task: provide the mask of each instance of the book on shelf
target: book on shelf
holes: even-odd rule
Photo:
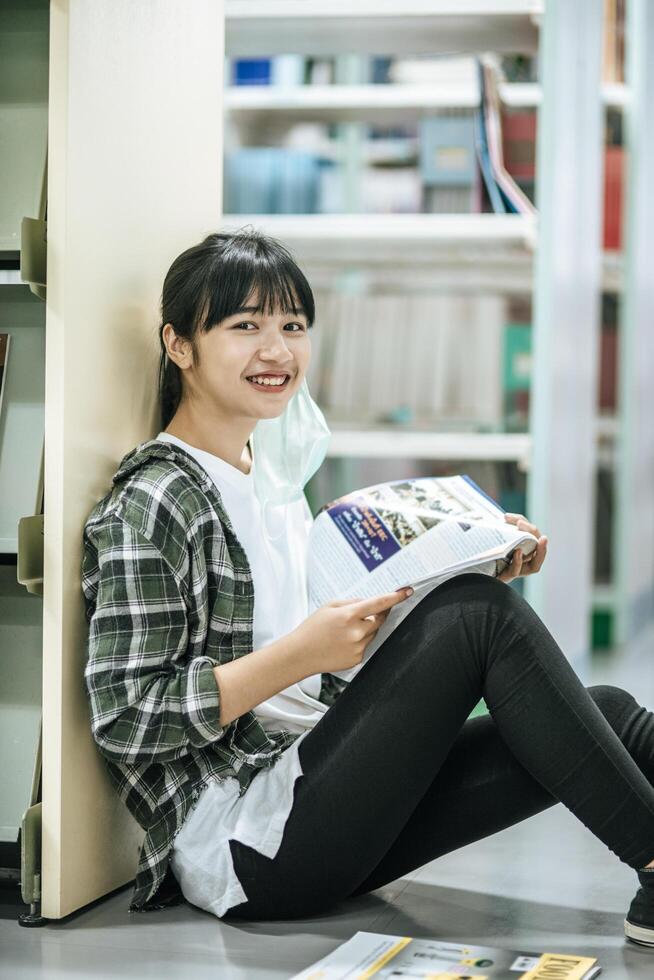
[[[373,165],[364,167],[361,176],[360,211],[364,214],[414,214],[422,212],[423,198],[423,186],[419,169],[413,166],[404,164],[387,168]],[[344,210],[342,199],[340,210]]]
[[[618,145],[610,145],[605,147],[604,154],[604,199],[603,222],[603,248],[609,250],[620,250],[622,243],[622,225],[624,173],[625,156],[623,147]]]
[[[399,976],[440,980],[457,977],[473,980],[544,980],[555,977],[559,980],[592,980],[601,973],[601,966],[595,957],[569,953],[521,951],[463,943],[449,943],[438,939],[409,937],[358,931],[354,936],[321,959],[294,976],[291,980],[362,980],[371,977],[385,978]]]
[[[243,147],[225,153],[224,181],[225,211],[230,214],[309,214],[319,212],[321,158],[318,154],[284,147]]]
[[[391,609],[386,619],[366,648],[362,663],[338,673],[345,680],[350,680],[411,610],[431,590],[456,575],[473,572],[495,576],[510,564],[515,548],[527,556],[538,546],[536,537],[506,521],[504,510],[467,475],[458,476],[409,478],[374,485],[353,491],[324,505],[317,513],[310,531],[307,552],[308,599],[310,612],[331,601],[347,598],[366,598],[384,594],[408,585],[413,587],[415,593]]]
[[[453,114],[428,116],[420,121],[420,162],[422,183],[424,190],[424,211],[431,213],[468,213],[474,211],[477,199],[476,184],[478,171],[475,156],[475,127],[474,116],[470,111]]]
[[[536,109],[518,109],[504,107],[501,114],[503,155],[507,171],[530,200],[534,201],[535,191],[537,115]]]
[[[605,323],[601,327],[600,344],[600,361],[598,401],[600,411],[611,414],[615,413],[617,406],[617,372],[618,350],[618,332],[615,324]]]
[[[267,85],[271,85],[272,63],[272,58],[234,58],[231,64],[231,83],[238,86]]]
[[[490,58],[486,57],[479,60],[479,70],[482,97],[477,129],[477,144],[479,161],[486,188],[493,211],[526,214],[536,214],[535,207],[507,170],[504,161],[502,138],[501,113],[497,77],[498,73]]]
[[[624,81],[625,51],[625,22],[626,0],[604,0],[603,50],[602,67],[602,78],[604,82],[619,83]]]
[[[475,57],[471,55],[459,56],[442,55],[413,58],[394,58],[388,68],[388,78],[390,82],[401,85],[427,85],[439,89],[451,89],[479,94],[479,82],[476,65]]]
[[[507,431],[527,431],[529,426],[530,394],[533,362],[532,351],[532,328],[530,323],[507,323],[505,327],[504,344],[503,386],[504,396],[504,426]]]

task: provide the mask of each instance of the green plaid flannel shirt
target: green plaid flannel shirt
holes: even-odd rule
[[[107,494],[96,504],[86,521],[83,534],[82,584],[89,627],[87,661],[84,674],[90,709],[92,733],[119,796],[145,832],[129,912],[162,908],[183,900],[169,865],[173,841],[204,786],[211,781],[237,777],[242,796],[258,768],[272,765],[299,734],[288,731],[265,732],[252,710],[220,727],[220,694],[212,668],[251,652],[254,593],[250,567],[213,481],[197,461],[180,447],[154,439],[141,444],[124,457]],[[330,674],[323,674],[319,700],[330,706],[348,684]]]

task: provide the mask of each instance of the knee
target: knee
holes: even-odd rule
[[[492,576],[486,574],[473,572],[460,574],[449,579],[431,591],[423,601],[430,599],[437,604],[448,601],[458,603],[468,602],[478,600],[485,604],[498,605],[507,608],[513,605],[519,605],[524,603],[522,596],[507,584]]]
[[[458,620],[462,615],[467,619],[473,616],[488,618],[489,623],[521,625],[525,628],[534,627],[536,615],[519,592],[500,580],[482,573],[464,573],[453,577],[428,592],[407,618],[407,630],[417,621],[431,629],[431,617],[437,617],[441,623],[447,619]]]
[[[619,687],[610,685],[595,685],[587,688],[588,693],[607,719],[607,720],[616,719],[622,716],[625,711],[636,703],[634,698],[630,693]]]

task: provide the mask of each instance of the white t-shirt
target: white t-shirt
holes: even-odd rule
[[[249,474],[245,473],[213,454],[198,449],[170,434],[161,431],[156,438],[177,444],[191,454],[206,471],[216,485],[237,537],[245,552],[251,569],[254,589],[253,650],[266,646],[295,629],[308,615],[306,576],[306,551],[309,531],[313,520],[306,498],[292,503],[267,508],[265,528],[262,518],[261,506],[254,492],[254,461]],[[270,731],[283,729],[301,733],[312,728],[328,708],[318,698],[321,686],[321,673],[303,679],[263,702],[253,710],[264,729]]]
[[[301,742],[329,707],[317,700],[321,683],[320,673],[301,680],[252,709],[265,730],[293,730],[303,733],[282,753],[271,767],[260,770],[241,797],[238,779],[231,777],[209,783],[203,790],[174,840],[170,864],[186,900],[218,917],[247,898],[234,868],[228,840],[237,839],[272,859],[279,850],[286,821],[292,808],[295,781],[303,774],[298,750]],[[312,516],[305,497],[291,504],[267,508],[268,529],[264,526],[259,502],[254,493],[253,467],[248,475],[213,454],[198,449],[163,431],[156,438],[177,444],[193,456],[213,479],[251,568],[254,589],[253,650],[259,649],[294,629],[307,615],[306,576],[306,547]],[[284,507],[288,524],[285,534]]]

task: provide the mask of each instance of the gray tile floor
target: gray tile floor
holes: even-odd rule
[[[606,980],[654,978],[654,952],[624,942],[622,920],[636,887],[636,877],[560,805],[515,827],[442,858],[372,894],[345,902],[328,915],[284,922],[228,923],[187,905],[159,912],[130,916],[127,912],[132,885],[61,922],[28,930],[9,920],[0,920],[0,979],[5,980],[54,980],[62,977],[97,978],[180,978],[232,980],[290,977],[360,930],[401,935],[436,937],[518,949],[585,953],[599,957]],[[645,704],[654,710],[654,635],[650,634],[629,650],[595,659],[591,665],[576,668],[585,683],[612,683],[632,691]]]

